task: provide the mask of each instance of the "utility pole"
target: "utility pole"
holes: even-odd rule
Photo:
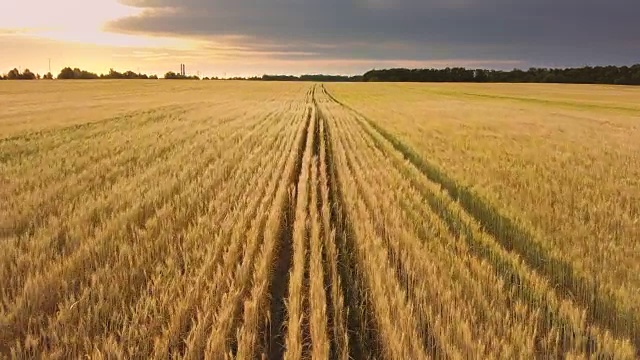
[[[51,73],[51,58],[48,59],[49,67],[49,71],[47,72]]]

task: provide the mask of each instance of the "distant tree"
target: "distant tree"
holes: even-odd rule
[[[630,71],[630,83],[634,85],[640,85],[640,64],[631,67],[629,71]]]
[[[18,80],[20,77],[20,73],[16,67],[8,72],[7,77],[8,80]]]
[[[120,79],[122,78],[122,74],[118,72],[113,69],[110,69],[108,76],[108,78],[113,79]]]
[[[18,69],[14,68],[14,69],[10,70],[7,75],[3,76],[2,75],[3,80],[34,80],[37,78],[36,74],[32,73],[29,69],[25,69],[25,71],[21,73]]]
[[[43,76],[43,79],[47,80],[51,80],[53,79],[53,75],[49,72]]]
[[[199,80],[199,77],[197,76],[187,76],[179,74],[174,73],[173,71],[169,71],[164,75],[164,79],[174,80],[178,79],[179,80]]]
[[[74,69],[74,73],[75,73],[79,70],[80,72],[80,79],[98,79],[99,77],[97,74],[82,70],[77,69]]]
[[[138,78],[137,74],[132,71],[127,71],[123,74],[123,78],[128,79],[133,79]]]
[[[488,76],[488,71],[481,69],[478,69],[474,70],[474,81],[479,82],[484,82],[488,81],[489,77]]]
[[[99,78],[102,79],[150,79],[151,77],[146,74],[138,73],[136,73],[132,71],[126,71],[123,73],[118,72],[111,68],[108,74],[101,74]]]
[[[57,78],[60,79],[97,79],[100,77],[96,74],[77,68],[72,69],[69,67],[64,67],[61,71]]]
[[[23,73],[21,74],[20,79],[25,80],[35,80],[37,76],[28,69],[25,69]]]
[[[70,67],[66,67],[62,69],[60,73],[57,77],[59,79],[74,79],[75,77],[74,71]]]

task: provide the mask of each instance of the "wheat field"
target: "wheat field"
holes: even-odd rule
[[[0,83],[0,358],[193,359],[632,359],[640,357],[640,88],[555,85],[381,84],[129,81]]]

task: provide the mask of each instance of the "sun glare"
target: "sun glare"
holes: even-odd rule
[[[11,2],[8,6],[8,11],[0,12],[0,30],[4,29],[8,30],[17,29],[30,35],[45,38],[56,40],[97,45],[132,47],[179,46],[178,41],[170,39],[110,33],[103,30],[105,23],[109,21],[124,17],[137,15],[141,10],[121,4],[116,0],[62,0],[58,1],[22,0]]]
[[[134,15],[140,10],[120,4],[115,0],[68,0],[52,1],[30,0],[21,0],[8,3],[8,11],[0,12],[0,28],[23,28],[37,30],[45,29],[52,30],[99,30],[105,22],[111,20],[126,16]]]

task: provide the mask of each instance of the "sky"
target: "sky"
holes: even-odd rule
[[[636,0],[89,0],[0,0],[0,73],[15,68],[47,73],[50,61],[52,73],[57,74],[62,67],[72,66],[100,73],[113,68],[120,71],[130,70],[161,75],[168,71],[178,72],[182,62],[191,75],[228,77],[270,74],[303,74],[307,73],[360,74],[372,68],[461,66],[475,68],[511,69],[535,66],[558,67],[593,65],[629,65],[640,62],[640,1]]]

